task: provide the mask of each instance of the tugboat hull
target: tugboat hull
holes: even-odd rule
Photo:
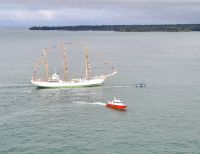
[[[125,105],[119,105],[109,104],[110,103],[106,104],[106,106],[112,108],[122,110],[124,110],[128,107]]]

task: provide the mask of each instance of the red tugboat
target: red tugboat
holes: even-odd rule
[[[123,102],[118,99],[116,99],[115,96],[113,100],[108,102],[106,105],[108,107],[114,108],[115,109],[124,110],[128,107],[122,103]]]

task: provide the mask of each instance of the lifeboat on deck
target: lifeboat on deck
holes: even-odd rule
[[[113,100],[108,102],[106,105],[108,107],[114,108],[115,109],[124,110],[128,107],[124,104],[123,104],[121,100],[117,99],[116,100],[115,96]]]

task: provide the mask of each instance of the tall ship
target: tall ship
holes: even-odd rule
[[[71,88],[99,86],[101,86],[106,79],[111,76],[115,75],[117,72],[117,70],[115,68],[111,67],[112,71],[111,73],[104,75],[102,75],[92,76],[92,72],[90,62],[89,64],[88,47],[84,47],[84,62],[85,64],[84,77],[80,78],[72,78],[74,79],[69,78],[69,67],[68,62],[67,49],[65,45],[62,45],[63,53],[63,74],[61,79],[60,74],[56,73],[56,72],[52,74],[49,73],[48,63],[48,59],[47,56],[49,51],[47,48],[43,49],[43,53],[41,58],[36,62],[34,71],[31,82],[34,85],[40,88]],[[39,68],[39,65],[44,65],[44,77],[37,77],[37,72]]]

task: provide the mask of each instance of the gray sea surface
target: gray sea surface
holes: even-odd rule
[[[129,154],[133,153],[138,154],[190,154],[195,154],[200,153],[200,32],[146,32],[141,33],[133,32],[126,33],[118,32],[94,32],[90,31],[82,32],[56,31],[30,31],[26,29],[0,29],[0,149],[0,153],[5,154],[50,154],[48,153],[58,154],[62,153],[69,154]],[[114,67],[118,70],[118,74],[109,78],[101,87],[65,89],[38,89],[31,85],[30,81],[32,76],[36,60],[41,56],[43,48],[48,47],[52,49],[52,54],[59,55],[57,58],[62,58],[62,52],[57,53],[60,49],[56,47],[59,42],[83,42],[89,46],[89,58],[92,66],[93,74],[108,73],[110,70],[94,57],[99,54]],[[71,77],[82,76],[84,72],[83,57],[83,50],[68,50],[69,70]],[[113,99],[114,96],[121,99],[128,107],[127,111],[123,112],[105,107],[105,103],[109,100]],[[50,64],[50,72],[58,71],[62,73],[62,60],[53,59]],[[147,87],[139,88],[133,87],[137,83],[145,83]],[[53,63],[58,66],[54,67]],[[41,65],[41,70],[44,69]]]

